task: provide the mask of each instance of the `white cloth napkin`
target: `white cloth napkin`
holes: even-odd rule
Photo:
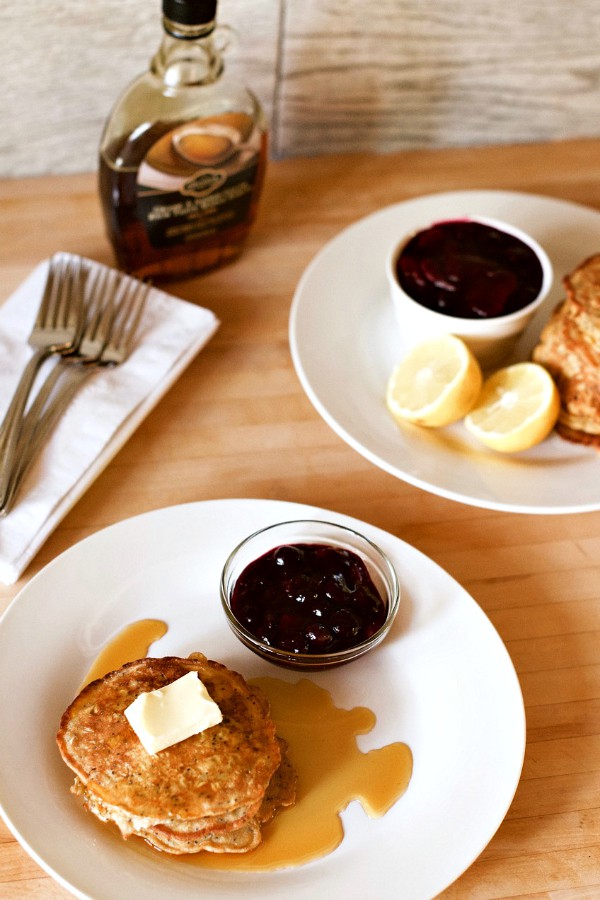
[[[220,323],[211,311],[152,288],[148,297],[134,348],[126,362],[114,368],[97,372],[85,381],[27,476],[14,507],[0,523],[0,582],[14,584],[56,526],[86,490],[217,329]],[[23,368],[33,352],[27,342],[43,291],[48,265],[46,260],[38,266],[0,308],[0,419],[3,417]],[[90,267],[97,268],[100,264],[87,260]]]

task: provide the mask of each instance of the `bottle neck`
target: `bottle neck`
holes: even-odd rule
[[[165,17],[164,22],[165,33],[159,48],[151,62],[151,71],[162,81],[167,92],[181,88],[211,84],[219,78],[223,70],[223,60],[222,47],[215,37],[220,30],[213,22],[198,26],[182,25],[168,21]]]
[[[194,40],[206,37],[214,31],[216,26],[214,20],[207,22],[193,25],[180,23],[170,19],[166,16],[163,16],[163,26],[165,33],[179,39],[186,40]]]

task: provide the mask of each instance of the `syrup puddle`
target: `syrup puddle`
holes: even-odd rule
[[[145,619],[131,623],[120,631],[103,649],[94,662],[81,685],[80,690],[93,681],[119,668],[124,664],[146,656],[152,643],[164,636],[168,630],[168,626],[164,621],[152,619]]]
[[[184,861],[203,868],[254,871],[297,866],[331,853],[341,842],[344,835],[340,814],[352,800],[358,800],[367,814],[374,819],[383,816],[406,790],[412,773],[412,753],[406,744],[395,743],[364,753],[357,748],[356,736],[371,731],[377,719],[372,711],[362,706],[347,710],[336,707],[330,693],[306,679],[291,684],[269,676],[249,681],[263,689],[270,701],[272,717],[277,727],[277,733],[289,742],[289,754],[298,774],[296,805],[279,812],[273,821],[263,828],[263,843],[249,854],[199,854]]]
[[[412,774],[412,753],[406,744],[397,742],[364,753],[357,747],[356,736],[371,732],[376,722],[375,714],[364,706],[348,710],[336,707],[331,694],[305,677],[293,684],[270,676],[248,680],[262,689],[270,701],[271,713],[279,735],[288,741],[290,757],[298,774],[297,796],[295,806],[280,810],[273,821],[263,827],[263,842],[248,854],[201,853],[179,856],[160,855],[172,862],[213,870],[262,871],[297,866],[331,853],[343,841],[344,833],[340,813],[354,800],[359,802],[370,818],[382,817],[406,791]],[[127,662],[147,655],[150,645],[166,633],[168,625],[158,620],[143,620],[129,624],[104,648],[87,675],[84,685]],[[157,852],[137,839],[129,840],[140,853],[156,858]]]

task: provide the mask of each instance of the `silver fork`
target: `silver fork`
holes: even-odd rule
[[[19,487],[42,446],[87,376],[102,367],[112,367],[120,364],[126,360],[131,351],[151,284],[123,280],[116,295],[95,312],[86,344],[87,355],[61,359],[46,380],[26,417],[19,445],[19,461],[10,476],[0,506],[0,516],[6,516],[14,504]]]
[[[95,278],[89,280],[87,287],[92,299],[87,301],[87,292],[83,299],[85,315],[83,331],[77,335],[76,343],[67,350],[63,350],[60,360],[50,372],[26,414],[22,408],[20,419],[16,419],[0,459],[0,504],[7,497],[14,474],[21,466],[26,441],[32,437],[32,431],[38,415],[57,380],[57,376],[62,370],[61,364],[68,360],[77,358],[81,353],[98,357],[107,338],[111,311],[107,310],[102,319],[102,310],[108,306],[107,299],[109,295],[104,292],[104,284],[98,285],[99,277],[96,273]],[[101,324],[106,330],[105,335],[99,334]],[[110,270],[104,270],[106,281]]]
[[[20,423],[37,374],[45,360],[54,355],[71,352],[79,339],[84,321],[83,291],[86,270],[80,257],[73,258],[58,254],[50,260],[46,284],[40,305],[28,342],[35,352],[26,365],[0,427],[0,464],[10,466],[14,454]]]

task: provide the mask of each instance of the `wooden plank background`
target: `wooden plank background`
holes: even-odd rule
[[[227,72],[243,78],[260,97],[271,123],[271,152],[274,157],[367,151],[384,152],[412,148],[483,145],[600,136],[600,5],[596,0],[494,0],[377,0],[219,0],[219,22],[233,26],[240,35],[236,52],[228,56]],[[92,5],[78,0],[32,0],[24,6],[19,0],[2,0],[0,23],[2,31],[3,88],[0,94],[0,177],[90,171],[96,168],[96,149],[104,120],[120,91],[146,67],[161,38],[160,0],[96,0]]]

